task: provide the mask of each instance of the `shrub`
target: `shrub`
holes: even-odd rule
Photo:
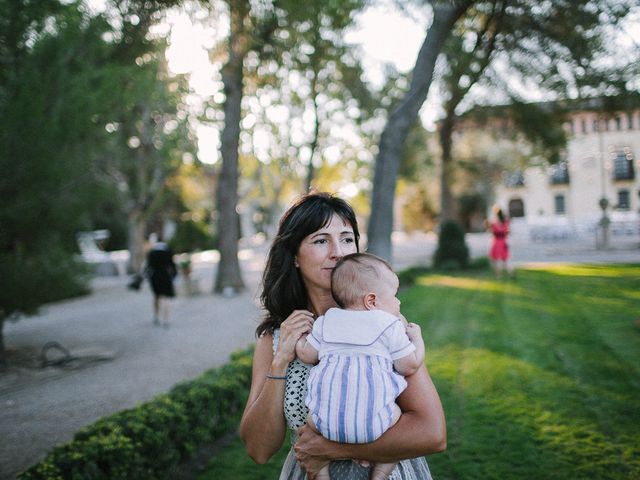
[[[465,241],[465,234],[461,225],[457,222],[453,220],[447,220],[441,225],[437,248],[433,258],[433,263],[436,268],[445,269],[452,269],[467,268],[469,261],[469,250]]]
[[[192,220],[181,221],[177,224],[175,233],[170,242],[171,248],[176,252],[190,252],[217,248],[217,240],[211,232],[210,226],[204,222],[199,222]]]
[[[125,410],[99,420],[95,423],[79,431],[71,442],[54,448],[43,461],[31,467],[19,476],[20,480],[44,479],[49,480],[75,479],[110,480],[130,479],[147,480],[168,478],[171,472],[180,462],[185,461],[198,446],[215,441],[237,425],[249,391],[251,375],[251,349],[232,354],[231,362],[219,368],[210,370],[194,380],[177,385],[171,391],[133,409]]]
[[[399,282],[401,288],[408,288],[414,285],[417,278],[421,276],[425,275],[431,272],[431,269],[425,266],[412,266],[397,273]]]
[[[491,267],[491,263],[488,257],[484,256],[480,257],[479,257],[471,259],[469,266],[469,269],[478,270],[485,270],[490,268]]]

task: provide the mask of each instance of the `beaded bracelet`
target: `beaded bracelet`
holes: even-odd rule
[[[286,380],[286,375],[284,376],[277,376],[269,374],[266,374],[266,378],[273,379],[282,380]]]

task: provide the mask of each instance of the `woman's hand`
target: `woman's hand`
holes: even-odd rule
[[[302,469],[306,472],[309,479],[313,480],[321,469],[329,463],[330,459],[322,454],[325,444],[329,441],[305,425],[298,430],[298,438],[294,446],[296,457]]]
[[[312,313],[306,310],[294,310],[289,317],[280,325],[280,338],[276,354],[283,362],[290,363],[295,357],[295,350],[296,344],[302,335],[310,333],[313,325],[314,317]]]

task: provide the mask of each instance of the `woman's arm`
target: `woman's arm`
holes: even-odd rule
[[[286,428],[283,408],[285,381],[277,379],[267,379],[266,375],[285,376],[288,363],[276,362],[272,350],[273,335],[264,335],[258,339],[253,357],[252,380],[249,397],[240,424],[240,436],[246,446],[248,454],[256,463],[263,464],[280,448],[285,438]]]
[[[446,427],[443,409],[438,394],[425,366],[423,366],[413,375],[407,378],[408,386],[398,399],[398,404],[403,412],[398,422],[374,442],[367,444],[342,444],[330,441],[313,432],[307,427],[302,427],[295,449],[299,462],[312,479],[318,470],[330,460],[345,459],[358,459],[376,462],[395,462],[409,458],[414,458],[442,451],[446,448]]]
[[[294,311],[282,324],[280,328],[280,338],[277,350],[273,355],[273,335],[264,335],[258,339],[253,357],[252,380],[249,396],[240,424],[240,436],[246,446],[249,456],[257,463],[264,463],[279,450],[284,440],[286,432],[286,424],[284,414],[284,402],[285,380],[281,379],[268,378],[266,374],[279,377],[284,377],[289,363],[295,358],[295,346],[300,336],[310,331],[313,318],[312,313],[305,311]]]

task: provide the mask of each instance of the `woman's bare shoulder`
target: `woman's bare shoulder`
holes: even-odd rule
[[[273,356],[274,344],[274,335],[271,333],[266,333],[257,338],[254,356]]]

